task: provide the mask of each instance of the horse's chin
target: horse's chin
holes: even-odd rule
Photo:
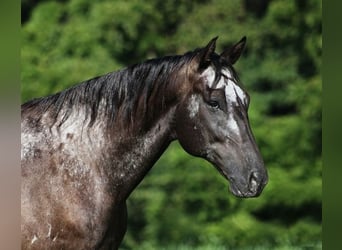
[[[248,193],[241,192],[239,189],[234,187],[235,186],[230,185],[229,190],[233,195],[239,198],[243,198],[256,197]]]
[[[258,197],[261,193],[262,189],[249,190],[248,187],[245,186],[248,184],[241,184],[237,183],[231,175],[226,171],[225,172],[225,167],[221,165],[216,163],[216,165],[212,160],[213,165],[226,180],[228,180],[229,184],[229,191],[235,196],[239,198],[249,198]]]
[[[250,191],[242,191],[235,185],[231,182],[230,181],[229,187],[229,191],[235,196],[239,198],[250,198],[257,197],[262,193],[260,192],[254,191],[256,192]]]

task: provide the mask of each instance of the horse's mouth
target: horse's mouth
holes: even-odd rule
[[[255,188],[250,188],[247,183],[239,185],[236,181],[234,181],[236,180],[223,170],[215,165],[215,166],[221,174],[225,178],[228,180],[229,184],[229,191],[235,196],[241,198],[248,198],[257,197],[260,195],[263,188]],[[257,184],[258,187],[261,185],[259,184]]]
[[[241,198],[247,198],[258,197],[261,193],[263,189],[267,182],[267,176],[266,178],[262,178],[259,180],[254,180],[254,182],[253,182],[248,178],[247,177],[248,180],[242,182],[237,180],[239,178],[235,178],[232,174],[227,172],[226,168],[222,162],[223,161],[218,161],[213,157],[208,157],[211,155],[207,154],[205,158],[209,160],[212,164],[219,172],[224,178],[228,180],[229,184],[229,191],[235,196]]]
[[[232,184],[232,182],[230,182],[229,189],[232,194],[237,197],[242,198],[248,198],[257,197],[262,193],[258,191],[253,191],[249,190],[245,191],[244,192],[239,189],[236,185]]]

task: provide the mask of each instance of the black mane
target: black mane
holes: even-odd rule
[[[162,58],[152,59],[139,64],[135,64],[124,69],[106,74],[86,81],[60,92],[50,96],[34,99],[25,103],[21,107],[21,112],[33,112],[35,117],[40,120],[43,114],[47,112],[52,119],[52,125],[57,122],[60,127],[68,118],[74,109],[85,107],[86,111],[86,115],[85,120],[89,119],[88,126],[92,126],[97,118],[100,102],[104,101],[107,120],[108,125],[112,124],[116,118],[119,111],[123,117],[123,121],[131,123],[134,119],[134,115],[136,110],[141,103],[140,99],[143,98],[142,107],[144,114],[148,106],[148,100],[155,88],[165,89],[170,82],[171,75],[183,66],[191,61],[197,50],[193,52],[189,52],[181,56],[167,56]],[[158,109],[162,107],[151,107]],[[61,115],[62,110],[66,111]]]

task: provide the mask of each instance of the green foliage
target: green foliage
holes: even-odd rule
[[[228,1],[223,0],[169,1],[160,0],[142,1],[76,0],[54,1],[37,1],[24,0],[23,5],[22,54],[22,101],[56,92],[83,80],[115,70],[132,63],[159,56],[184,52],[204,45],[214,36],[219,35],[218,50],[228,47],[244,35],[248,37],[247,48],[236,67],[245,86],[251,96],[250,119],[254,133],[269,171],[269,183],[260,197],[246,200],[236,198],[228,193],[227,183],[209,163],[186,154],[177,143],[173,143],[129,199],[129,226],[121,249],[321,249],[321,128],[321,79],[320,75],[322,39],[321,20],[321,0],[298,1],[294,0]]]

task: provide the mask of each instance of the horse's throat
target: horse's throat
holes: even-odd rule
[[[142,180],[147,173],[152,167],[166,149],[172,140],[174,140],[172,125],[172,113],[170,112],[155,122],[151,128],[144,133],[134,136],[127,136],[127,139],[122,139],[125,141],[114,151],[117,165],[115,166],[116,170],[116,182],[124,186],[125,193],[120,195],[122,197],[126,199],[131,192]]]

